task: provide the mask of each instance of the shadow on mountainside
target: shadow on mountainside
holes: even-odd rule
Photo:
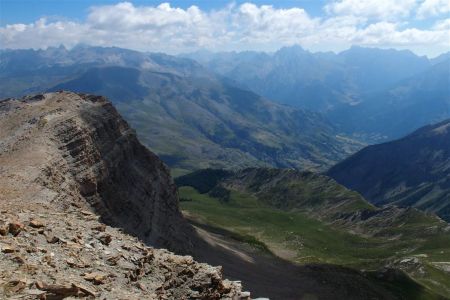
[[[224,277],[234,280],[241,280],[245,290],[251,291],[253,298],[260,297],[266,297],[272,300],[281,299],[285,300],[296,299],[313,300],[328,299],[446,299],[432,296],[420,285],[399,270],[387,270],[383,272],[375,272],[363,273],[352,269],[334,265],[322,264],[297,265],[277,257],[265,249],[259,249],[236,239],[235,234],[222,229],[209,226],[190,219],[190,222],[196,230],[198,240],[194,249],[194,256],[197,261],[204,262],[213,265],[222,265]]]

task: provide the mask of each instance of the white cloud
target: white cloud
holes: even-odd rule
[[[238,7],[236,11],[231,12],[232,18],[232,30],[241,43],[270,43],[274,41],[288,43],[294,43],[299,41],[303,37],[313,33],[319,23],[318,19],[310,18],[308,14],[302,8],[280,9],[276,9],[272,6],[266,5],[259,6],[249,3],[245,3]]]
[[[426,0],[421,3],[421,4],[417,11],[417,13],[418,17],[423,18],[430,16],[436,16],[442,14],[446,14],[450,13],[450,1],[448,0]]]
[[[198,7],[192,6],[185,10],[178,8],[172,8],[169,3],[163,3],[156,7],[135,7],[132,3],[124,2],[116,5],[106,6],[99,6],[91,8],[88,18],[88,22],[92,27],[97,28],[108,29],[113,27],[121,30],[152,29],[156,29],[171,26],[183,26],[200,25],[207,20],[207,16],[201,12]]]
[[[447,31],[447,32],[449,35],[447,37],[450,41],[450,18],[448,18],[446,19],[437,21],[434,25],[433,28],[434,30],[443,31]]]
[[[47,23],[46,18],[42,18],[31,24],[19,24],[7,25],[4,27],[0,28],[0,39],[2,48],[45,48],[51,46],[62,44],[66,45],[70,47],[82,42],[89,42],[90,30],[85,25],[73,22],[57,22]]]
[[[2,48],[43,48],[63,44],[70,47],[80,43],[102,46],[114,46],[149,51],[160,51],[174,53],[205,48],[216,50],[274,50],[284,45],[298,44],[316,50],[341,50],[353,44],[368,45],[382,47],[408,47],[420,49],[423,55],[424,49],[430,53],[447,49],[450,30],[448,20],[441,20],[428,29],[410,28],[405,20],[398,20],[410,14],[415,4],[415,0],[403,0],[389,1],[385,0],[371,1],[342,0],[332,2],[324,7],[328,15],[321,17],[312,17],[303,9],[298,7],[281,9],[268,5],[257,5],[250,3],[231,5],[215,11],[203,11],[195,5],[185,9],[174,7],[167,3],[156,6],[136,6],[129,2],[91,7],[85,22],[61,21],[49,21],[44,18],[30,24],[13,24],[0,27],[0,43]]]
[[[377,45],[394,46],[422,44],[435,44],[445,42],[444,38],[446,31],[420,30],[413,28],[408,28],[400,31],[397,24],[386,22],[380,22],[378,23],[372,24],[363,30],[359,31],[355,36],[353,40],[356,43],[364,45]]]
[[[328,14],[341,15],[348,15],[358,17],[362,17],[370,19],[387,20],[392,20],[409,16],[416,5],[416,0],[341,0],[330,2],[325,6],[325,10]]]

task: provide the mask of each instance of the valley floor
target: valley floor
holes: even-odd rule
[[[396,251],[392,247],[387,249],[379,245],[371,244],[367,241],[366,250],[362,249],[362,240],[353,235],[335,231],[317,221],[286,212],[269,210],[264,215],[264,208],[250,198],[232,196],[231,203],[220,203],[217,199],[201,194],[189,187],[180,187],[181,206],[185,215],[195,227],[204,244],[198,247],[196,259],[216,265],[222,265],[225,276],[234,279],[241,279],[245,288],[252,291],[253,296],[267,297],[271,299],[445,299],[445,285],[441,295],[425,287],[394,267],[382,269],[382,259],[388,257],[385,251]],[[436,269],[432,269],[433,277],[430,281],[437,285],[445,284],[448,275]],[[286,233],[293,218],[297,218],[297,232],[291,232],[291,241],[283,241],[286,237]],[[328,250],[315,243],[321,241],[327,244]],[[300,250],[296,251],[291,243],[296,241]],[[355,271],[362,269],[361,265],[366,265],[368,272]],[[358,249],[350,248],[360,244]],[[410,263],[414,263],[419,258],[413,259]],[[429,272],[429,265],[424,265]],[[441,283],[434,281],[441,279]],[[302,240],[298,239],[303,234]]]
[[[266,297],[274,300],[279,299],[291,300],[298,299],[314,300],[319,299],[397,299],[388,289],[370,281],[362,274],[351,269],[326,264],[296,265],[248,244],[240,242],[232,233],[192,221],[199,235],[208,246],[203,245],[197,252],[196,259],[213,264],[220,264],[223,268],[224,276],[231,279],[241,279],[245,288],[251,290],[253,297]]]

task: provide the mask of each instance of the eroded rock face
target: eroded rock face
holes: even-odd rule
[[[117,230],[106,230],[102,223],[122,228],[124,232],[133,234],[149,245],[167,248],[183,253],[190,252],[192,229],[183,219],[179,210],[176,189],[166,167],[159,158],[139,143],[134,132],[119,115],[109,101],[102,97],[64,92],[59,92],[18,99],[10,99],[0,102],[0,208],[3,218],[1,247],[2,275],[0,282],[5,291],[43,294],[66,293],[70,296],[92,296],[89,292],[111,298],[111,288],[122,288],[131,293],[121,296],[153,299],[154,295],[164,295],[178,299],[197,297],[211,299],[239,297],[240,285],[223,280],[219,269],[199,264],[193,261],[186,268],[176,261],[185,259],[161,250],[150,249]],[[138,253],[132,253],[130,243],[137,243],[155,256],[164,256],[167,263],[160,264],[146,258],[141,262]],[[116,261],[112,254],[118,254],[128,251],[128,257],[121,268],[114,267],[124,256]],[[156,285],[149,284],[145,278],[151,274],[158,277]],[[76,257],[85,254],[87,263],[79,263]],[[40,272],[30,272],[34,267],[44,266]],[[91,266],[82,272],[74,271],[86,265]],[[30,268],[19,268],[17,261],[21,265],[30,264]],[[33,246],[29,253],[23,245]],[[190,280],[177,280],[181,275]],[[109,290],[102,287],[104,283],[110,286]],[[15,282],[7,281],[13,277],[17,277]],[[99,255],[102,251],[107,254],[103,257]],[[19,231],[14,224],[20,224]],[[142,292],[143,296],[135,296]]]
[[[189,240],[189,228],[184,222],[178,208],[176,189],[166,167],[159,158],[139,143],[134,132],[105,98],[89,95],[81,95],[63,92],[35,96],[18,100],[10,100],[2,103],[2,128],[10,126],[1,143],[3,152],[13,152],[11,156],[16,156],[16,150],[38,152],[45,152],[33,162],[39,165],[24,179],[34,184],[48,195],[52,194],[48,202],[54,202],[61,207],[72,205],[93,207],[106,223],[119,226],[141,238],[152,245],[165,247],[180,251],[188,251],[190,247]]]

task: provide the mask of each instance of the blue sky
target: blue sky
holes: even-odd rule
[[[450,50],[450,1],[446,0],[317,0],[245,1],[206,0],[190,1],[129,1],[125,2],[106,0],[0,0],[0,48],[44,48],[62,44],[69,48],[79,43],[103,46],[116,46],[146,51],[157,51],[176,53],[201,49],[220,50],[253,50],[272,51],[286,45],[299,44],[312,51],[341,51],[353,45],[387,48],[408,49],[422,55],[434,56]]]

